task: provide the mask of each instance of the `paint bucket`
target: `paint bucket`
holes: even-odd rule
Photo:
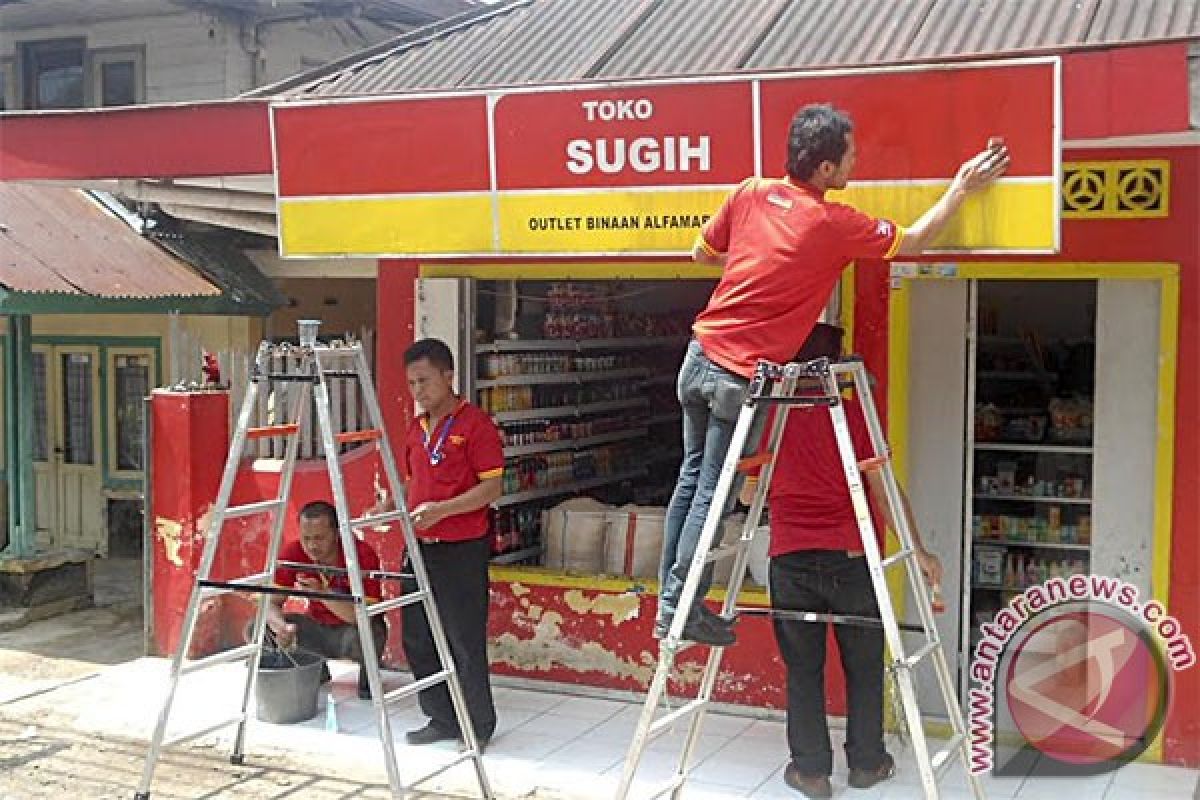
[[[305,320],[298,320],[298,338],[300,347],[312,347],[316,346],[319,327],[321,323],[320,320],[303,319]]]
[[[317,702],[324,659],[313,653],[299,649],[288,652],[268,649],[263,651],[257,675],[256,690],[256,715],[259,720],[279,724],[291,724],[315,718],[317,711]]]

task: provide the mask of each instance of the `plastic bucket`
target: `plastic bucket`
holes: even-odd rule
[[[318,696],[324,659],[308,651],[296,650],[286,653],[273,650],[265,650],[261,659],[256,681],[256,717],[262,721],[280,724],[292,724],[316,717]]]

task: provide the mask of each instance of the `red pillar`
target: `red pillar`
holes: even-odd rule
[[[179,642],[183,618],[203,550],[208,514],[217,495],[229,440],[229,398],[226,392],[174,392],[155,389],[151,403],[153,481],[151,486],[153,597],[154,645],[158,654],[172,654]],[[203,609],[194,638],[193,652],[211,652],[218,647],[221,634],[217,608]]]

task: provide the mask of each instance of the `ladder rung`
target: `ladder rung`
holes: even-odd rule
[[[735,555],[741,549],[742,543],[740,539],[737,542],[712,549],[706,556],[706,562],[710,563],[718,561],[731,555]]]
[[[940,644],[939,640],[935,639],[926,643],[914,653],[906,658],[902,663],[909,668],[915,667],[918,663],[934,651]]]
[[[283,507],[285,501],[278,499],[274,499],[236,506],[232,506],[225,509],[224,516],[227,519],[237,518],[276,510]]]
[[[886,456],[876,456],[876,457],[865,459],[858,462],[858,469],[862,472],[874,471],[882,468],[890,459]]]
[[[680,719],[693,713],[708,705],[709,700],[701,698],[695,698],[679,708],[665,715],[654,722],[649,729],[650,736],[654,736],[672,725]]]
[[[197,731],[181,735],[165,741],[163,747],[170,747],[184,743],[201,737],[231,725],[241,723],[243,719],[243,715],[239,714],[238,715],[211,725]]]
[[[931,761],[931,767],[940,779],[941,774],[953,763],[952,757],[961,752],[961,747],[965,737],[963,733],[956,733],[949,741],[945,748],[936,752]]]
[[[403,518],[407,512],[398,510],[389,512],[352,519],[350,523],[352,528],[356,528],[373,527],[391,522]]]
[[[426,595],[425,589],[402,595],[402,596],[379,602],[373,604],[368,607],[367,612],[369,616],[375,616],[397,608],[407,606],[422,601]]]
[[[382,432],[378,429],[366,429],[368,430],[350,431],[335,434],[335,443],[342,444],[369,441],[374,441],[382,438]]]
[[[251,440],[255,439],[294,435],[300,430],[298,424],[281,424],[276,425],[247,428],[246,438]]]
[[[358,372],[354,370],[323,370],[322,374],[326,377],[343,378],[358,378],[359,376]]]
[[[759,454],[741,459],[738,463],[737,467],[738,471],[747,472],[752,469],[763,466],[770,462],[774,454],[770,452],[765,452]]]
[[[318,380],[316,376],[302,373],[261,373],[251,379],[255,381],[265,380],[275,382],[281,382],[314,383]]]
[[[244,659],[255,653],[258,649],[258,644],[249,644],[221,652],[183,665],[180,674],[190,674],[219,664],[228,663]]]
[[[897,563],[910,557],[916,552],[910,548],[903,548],[892,555],[885,558],[881,561],[882,568],[886,570]]]
[[[238,591],[237,586],[255,587],[263,585],[273,580],[273,575],[268,572],[256,573],[258,574],[248,575],[228,582],[223,586],[209,586],[201,585],[201,593],[203,597],[208,598]]]
[[[452,673],[450,670],[442,670],[427,677],[404,686],[385,694],[384,702],[388,702],[410,696],[440,683],[447,681]]]

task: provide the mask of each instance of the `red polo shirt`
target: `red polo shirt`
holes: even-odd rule
[[[773,557],[802,550],[837,550],[862,551],[862,545],[828,408],[795,408],[789,415],[780,445],[781,449],[768,492],[771,536],[769,556]],[[844,406],[855,450],[860,460],[872,454],[871,441],[864,416],[856,403],[849,403]],[[884,546],[886,526],[883,518],[868,495],[874,525],[881,550]]]
[[[822,190],[785,180],[749,178],[736,189],[702,230],[698,244],[712,255],[726,254],[726,266],[706,308],[697,318],[692,329],[710,361],[750,379],[759,358],[784,364],[799,351],[824,309],[844,268],[853,259],[887,259],[895,256],[904,232],[891,221],[874,218],[848,205],[826,201]]]
[[[461,400],[458,408],[438,423],[437,430],[429,432],[429,416],[424,414],[409,428],[404,445],[401,464],[407,489],[407,500],[410,510],[425,502],[449,500],[466,492],[484,480],[500,477],[504,469],[504,457],[501,437],[491,417],[477,407]],[[416,532],[420,538],[447,541],[467,541],[485,536],[488,531],[488,509],[484,507],[479,510],[446,518],[430,528]],[[440,458],[431,458],[431,451],[437,451],[440,446]]]
[[[306,572],[302,569],[278,567],[275,574],[275,581],[279,586],[292,587],[297,586],[297,579],[302,576],[313,578],[320,583],[322,591],[350,593],[351,589],[347,574],[329,574],[322,572]],[[308,599],[308,613],[316,622],[326,625],[348,624],[336,615],[320,600]],[[375,550],[364,542],[356,540],[355,545],[359,566],[362,572],[380,570],[380,560]],[[309,564],[314,563],[298,540],[283,544],[278,560]],[[377,602],[382,596],[380,583],[378,579],[364,577],[363,582],[368,603]],[[344,554],[339,547],[337,562],[334,566],[345,568]]]

